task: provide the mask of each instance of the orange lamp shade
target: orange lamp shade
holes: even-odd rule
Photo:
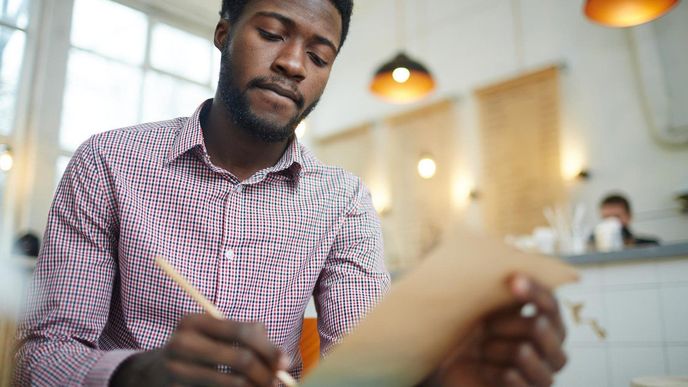
[[[435,82],[427,68],[419,62],[413,60],[403,53],[399,53],[393,60],[382,65],[376,72],[370,86],[370,90],[378,97],[388,102],[395,103],[411,103],[417,101],[430,94],[435,89]]]
[[[634,26],[648,22],[661,16],[678,4],[679,0],[587,0],[584,11],[588,18],[600,24],[613,27],[627,27]]]

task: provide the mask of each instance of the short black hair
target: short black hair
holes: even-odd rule
[[[348,33],[351,15],[352,15],[353,5],[353,0],[328,0],[333,4],[340,14],[342,23],[341,36],[339,47],[341,49]],[[222,0],[222,7],[220,11],[220,17],[228,20],[232,23],[236,22],[239,18],[249,0]]]
[[[626,211],[630,216],[631,212],[631,208],[629,200],[624,196],[620,194],[612,194],[605,197],[600,203],[600,207],[607,205],[619,205],[623,206]]]

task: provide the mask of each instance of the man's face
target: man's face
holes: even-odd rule
[[[298,124],[316,105],[325,88],[339,46],[341,30],[341,16],[329,0],[254,0],[248,2],[241,15],[224,36],[220,27],[216,30],[216,44],[222,51],[222,62],[217,94],[237,125],[257,137],[267,142],[277,142],[289,138]]]
[[[630,214],[626,210],[624,206],[619,204],[604,204],[600,209],[600,214],[603,219],[611,217],[615,217],[619,219],[623,226],[628,226],[630,222]]]

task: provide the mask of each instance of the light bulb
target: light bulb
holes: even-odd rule
[[[0,155],[0,170],[6,172],[10,170],[12,168],[13,164],[13,158],[11,154],[7,151],[6,151],[1,154]]]
[[[418,172],[421,177],[425,179],[430,179],[435,175],[436,171],[436,164],[434,160],[428,157],[426,157],[421,159],[418,163]]]
[[[408,81],[410,77],[410,72],[407,68],[403,67],[399,67],[394,70],[393,71],[392,76],[394,80],[398,83],[404,83]]]

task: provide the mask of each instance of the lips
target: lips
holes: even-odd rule
[[[268,83],[257,85],[255,86],[258,88],[269,90],[281,96],[291,99],[297,106],[301,106],[302,102],[298,94],[291,90],[282,87],[276,84]]]

